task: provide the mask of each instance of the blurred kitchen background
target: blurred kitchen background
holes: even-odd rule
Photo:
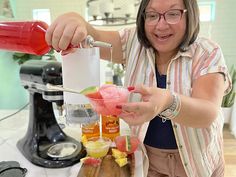
[[[43,20],[49,24],[58,16],[66,12],[73,11],[78,12],[93,24],[97,25],[100,28],[111,29],[119,29],[128,25],[132,26],[135,21],[136,12],[139,4],[139,0],[113,0],[113,2],[108,0],[74,0],[72,1],[58,0],[0,0],[0,21],[7,21],[32,20]],[[201,36],[205,36],[210,38],[219,43],[222,49],[228,66],[235,64],[236,54],[236,41],[235,43],[236,35],[236,26],[235,15],[236,1],[234,0],[198,0],[201,13]],[[18,73],[19,69],[18,63],[12,59],[13,52],[4,51],[0,51],[0,109],[17,109],[28,103],[28,92],[21,87]],[[100,66],[106,68],[107,64],[103,61]],[[104,82],[104,73],[101,73],[101,82]],[[60,60],[60,54],[54,53],[57,59]],[[104,72],[103,68],[100,72]],[[98,20],[102,18],[104,20]]]
[[[92,24],[99,28],[108,29],[120,29],[129,26],[134,26],[136,14],[140,0],[66,0],[0,0],[0,21],[18,21],[43,20],[49,24],[58,16],[66,12],[74,11],[79,13],[87,19]],[[236,22],[235,18],[236,0],[198,0],[201,16],[201,26],[200,35],[210,38],[218,43],[221,47],[227,64],[229,69],[236,65]],[[0,110],[18,110],[28,104],[28,91],[21,86],[19,75],[19,71],[20,65],[13,58],[14,52],[0,50]],[[223,107],[229,107],[230,112],[229,117],[226,121],[226,125],[224,129],[225,149],[225,157],[227,165],[227,170],[226,177],[236,176],[235,168],[236,160],[236,142],[234,138],[236,135],[236,104],[230,104],[225,102]],[[103,83],[105,78],[105,72],[108,67],[106,62],[101,61],[101,83]],[[53,54],[57,60],[61,60],[60,53],[54,52]],[[233,92],[235,92],[235,87]]]

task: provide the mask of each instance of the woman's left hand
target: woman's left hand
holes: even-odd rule
[[[172,97],[169,90],[157,88],[158,87],[147,87],[143,85],[139,85],[141,86],[136,86],[132,92],[133,93],[137,93],[141,94],[142,102],[133,102],[122,104],[117,107],[121,107],[122,111],[122,113],[118,116],[121,118],[130,125],[138,125],[151,120],[158,114],[168,107],[171,103],[172,101]]]

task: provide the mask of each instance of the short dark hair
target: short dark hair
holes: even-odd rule
[[[187,10],[187,14],[186,12],[187,18],[187,22],[186,23],[187,27],[186,28],[186,32],[182,42],[179,47],[181,51],[186,51],[189,45],[193,43],[196,39],[199,33],[200,28],[199,15],[199,10],[198,5],[196,0],[183,0],[185,7]],[[138,10],[136,22],[137,30],[137,34],[139,42],[145,47],[148,48],[152,47],[151,43],[149,41],[146,36],[144,27],[145,21],[144,16],[145,10],[150,0],[142,0]]]

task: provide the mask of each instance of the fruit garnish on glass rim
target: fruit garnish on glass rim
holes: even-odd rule
[[[102,97],[102,96],[99,91],[99,87],[95,86],[91,86],[89,87],[88,87],[82,90],[83,91],[79,92],[87,97],[95,99],[101,99]]]
[[[130,136],[126,136],[125,139],[126,146],[126,150],[128,153],[131,149],[131,143]]]
[[[115,142],[117,149],[128,154],[131,154],[135,152],[133,151],[136,151],[140,143],[139,138],[135,136],[125,135],[123,136],[119,136],[115,138]]]
[[[100,87],[94,86],[90,86],[86,88],[81,91],[80,92],[80,93],[85,95],[97,92],[99,88]]]

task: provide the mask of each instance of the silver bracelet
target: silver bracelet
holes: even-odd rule
[[[181,103],[180,96],[177,94],[173,92],[171,92],[171,94],[173,98],[173,100],[170,106],[159,114],[157,115],[162,118],[162,122],[165,122],[167,120],[171,120],[175,118],[179,113],[181,108]]]

